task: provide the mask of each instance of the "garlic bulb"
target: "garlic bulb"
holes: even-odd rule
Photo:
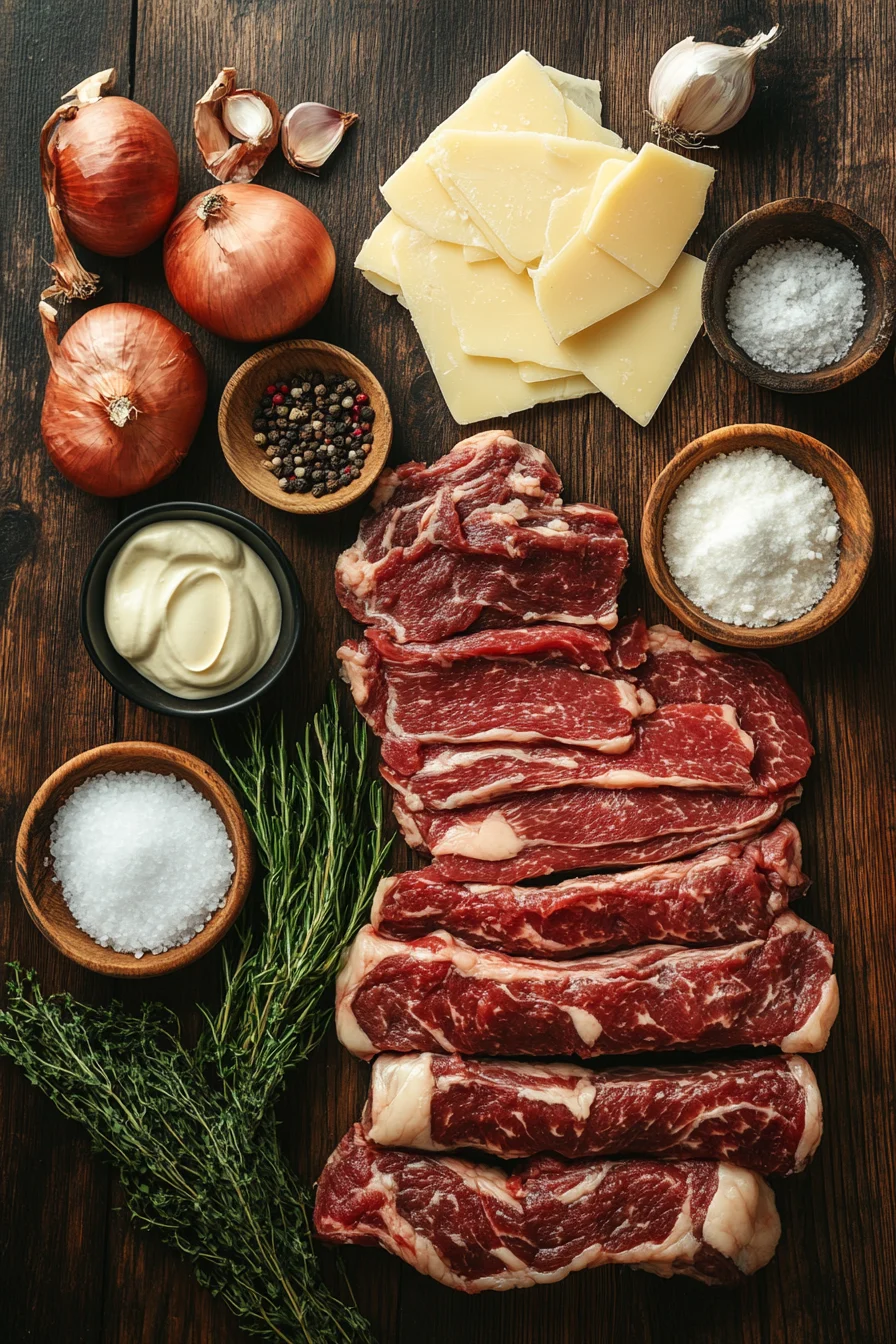
[[[652,129],[658,142],[668,140],[685,145],[702,145],[705,136],[719,134],[735,125],[743,116],[751,103],[755,89],[754,65],[759,52],[771,45],[779,37],[780,25],[776,25],[768,32],[759,34],[736,47],[707,42],[696,42],[692,35],[669,49],[656,65],[650,80],[648,102],[654,120]]]
[[[194,107],[194,132],[201,155],[210,174],[220,182],[251,182],[277,143],[280,126],[280,111],[272,98],[256,90],[236,89],[236,70],[230,66],[220,71],[216,79]]]
[[[314,174],[327,160],[341,142],[346,130],[359,120],[357,113],[342,113],[334,108],[316,102],[306,102],[298,105],[290,110],[283,119],[281,139],[283,153],[289,163],[298,170]]]

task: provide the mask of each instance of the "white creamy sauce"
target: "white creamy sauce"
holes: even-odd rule
[[[270,658],[279,637],[282,620],[281,600],[274,578],[257,553],[227,529],[203,522],[185,520],[154,523],[140,530],[125,543],[111,566],[106,585],[104,615],[107,632],[116,651],[147,679],[167,692],[185,699],[203,699],[231,691],[248,681]]]

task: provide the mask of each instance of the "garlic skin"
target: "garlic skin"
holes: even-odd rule
[[[755,62],[759,53],[777,40],[781,30],[777,24],[768,32],[759,34],[736,47],[707,42],[696,42],[692,35],[668,50],[656,65],[650,80],[648,99],[650,112],[654,119],[652,129],[658,143],[667,140],[687,146],[701,146],[706,136],[720,134],[734,126],[746,113],[755,92]]]
[[[282,150],[288,162],[299,171],[316,175],[316,171],[326,162],[341,142],[346,131],[359,120],[357,113],[345,113],[321,103],[307,102],[293,107],[283,118],[281,137]]]
[[[196,141],[207,170],[220,182],[251,182],[277,143],[280,127],[280,114],[276,103],[267,95],[254,90],[236,88],[236,68],[225,67],[195,106],[193,123]]]

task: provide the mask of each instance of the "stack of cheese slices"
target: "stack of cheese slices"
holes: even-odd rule
[[[498,72],[480,81],[470,96],[387,181],[381,190],[391,209],[363,245],[355,264],[370,282],[408,307],[452,416],[461,424],[509,414],[542,402],[569,399],[599,391],[641,425],[650,422],[702,325],[700,295],[704,263],[682,250],[702,217],[713,169],[648,143],[636,154],[622,147],[621,138],[601,125],[600,85],[544,66],[522,51]]]

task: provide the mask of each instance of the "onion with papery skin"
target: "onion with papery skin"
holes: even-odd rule
[[[204,365],[190,338],[159,313],[135,304],[115,303],[91,310],[74,323],[59,343],[55,309],[43,301],[39,307],[52,367],[43,404],[41,432],[52,460],[65,477],[84,490],[103,497],[124,497],[154,485],[172,473],[185,457],[200,423],[206,401],[207,381]]]
[[[41,176],[55,247],[54,270],[57,282],[44,291],[43,298],[88,298],[99,289],[99,277],[87,271],[76,258],[69,237],[99,254],[117,257],[130,256],[146,248],[163,233],[175,209],[180,172],[175,147],[164,125],[147,109],[124,97],[103,96],[114,85],[115,71],[110,69],[79,83],[43,127],[40,146]]]
[[[163,243],[166,280],[176,301],[194,321],[217,335],[239,341],[262,341],[282,336],[304,325],[320,310],[329,295],[335,272],[335,252],[329,235],[318,217],[289,195],[258,185],[228,183],[193,198],[175,218]]]

